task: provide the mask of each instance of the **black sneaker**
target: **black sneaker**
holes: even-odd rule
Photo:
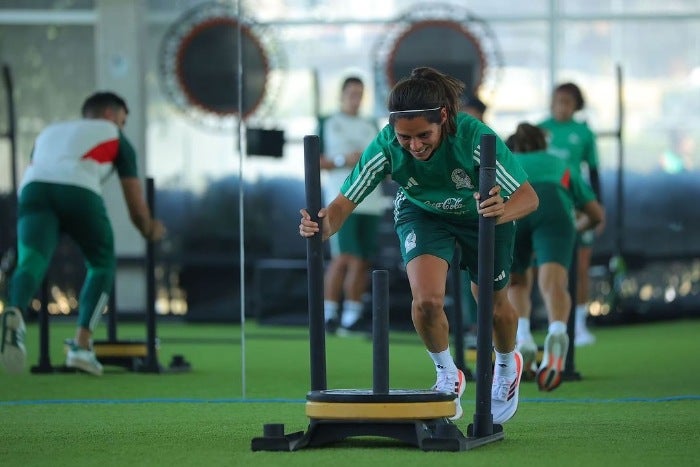
[[[339,327],[339,323],[337,319],[331,319],[325,321],[325,329],[326,333],[331,334],[335,334],[337,331]]]

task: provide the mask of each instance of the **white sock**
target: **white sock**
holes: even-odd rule
[[[575,324],[576,328],[581,329],[586,329],[586,321],[588,314],[587,304],[577,304],[575,310]]]
[[[345,327],[349,327],[356,323],[360,318],[362,314],[364,309],[364,305],[362,302],[358,301],[345,300],[343,303],[343,310],[341,316],[341,326]]]
[[[559,334],[566,333],[567,331],[567,324],[562,321],[554,321],[549,324],[548,331],[549,334]]]
[[[500,353],[494,349],[495,357],[494,374],[504,375],[508,375],[516,373],[516,366],[514,354],[514,350],[508,353]]]
[[[530,318],[518,318],[517,337],[517,341],[526,341],[532,339],[530,325]]]
[[[457,369],[451,354],[449,347],[445,350],[437,353],[428,352],[435,365],[437,372],[446,372],[456,373]]]
[[[337,319],[339,306],[337,302],[330,300],[324,300],[324,315],[325,321],[329,321]]]

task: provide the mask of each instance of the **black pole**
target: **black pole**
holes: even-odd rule
[[[492,353],[494,252],[495,242],[495,218],[480,216],[479,221],[478,250],[478,276],[480,285],[478,289],[477,334],[476,393],[476,410],[474,416],[474,436],[478,438],[493,435],[493,417],[491,411]],[[480,147],[479,192],[482,201],[490,198],[489,191],[496,185],[495,152],[495,135],[481,135]]]
[[[156,319],[155,304],[156,294],[155,261],[155,242],[148,240],[146,243],[145,267],[146,273],[146,328],[147,334],[146,339],[147,351],[146,360],[141,371],[146,372],[160,372],[160,366],[157,358],[156,339]],[[146,179],[146,199],[150,210],[153,217],[155,217],[155,204],[154,200],[155,196],[154,180],[151,176]]]
[[[372,274],[372,297],[373,319],[373,394],[389,394],[389,297],[388,274],[388,270],[375,270]]]
[[[626,266],[623,253],[624,249],[624,228],[625,220],[624,215],[625,211],[624,176],[624,150],[623,135],[624,113],[623,88],[623,78],[622,67],[618,64],[616,68],[618,107],[618,127],[616,135],[617,139],[618,152],[616,190],[615,242],[613,256],[610,258],[608,266],[610,281],[610,295],[607,301],[613,313],[619,308],[621,294],[620,287],[626,273]]]
[[[310,347],[310,365],[311,391],[323,390],[327,389],[325,350],[325,334],[323,300],[323,250],[322,235],[321,232],[307,239],[308,301]],[[320,138],[315,135],[306,135],[303,140],[304,144],[305,174],[306,208],[312,220],[320,223],[318,213],[321,208],[320,159]]]
[[[11,177],[13,191],[13,195],[16,197],[18,187],[17,170],[16,118],[13,88],[13,82],[10,67],[5,63],[2,68],[4,86],[6,90],[7,100],[7,109],[8,127],[6,135],[10,142]]]
[[[1,272],[9,276],[16,265],[17,249],[17,231],[16,222],[18,210],[17,142],[16,125],[16,115],[12,76],[10,66],[4,63],[2,67],[3,83],[6,92],[7,108],[7,115],[8,125],[7,130],[2,136],[6,137],[9,141],[10,149],[10,168],[11,174],[12,192],[10,196],[10,211],[7,218],[11,225],[9,230],[8,248],[2,257]],[[4,246],[0,241],[0,247]]]
[[[108,303],[107,327],[108,341],[111,342],[116,342],[117,338],[116,297],[116,286],[115,279],[112,286],[112,290],[109,296]]]
[[[571,299],[571,304],[569,318],[567,322],[567,331],[569,342],[567,354],[565,362],[565,368],[562,374],[562,379],[569,381],[576,381],[582,379],[581,375],[576,371],[575,364],[575,330],[577,286],[577,274],[578,252],[578,241],[573,251],[571,262],[568,273],[568,288]]]
[[[449,328],[453,331],[454,355],[455,366],[464,372],[466,379],[472,379],[473,377],[465,362],[464,337],[463,311],[462,294],[462,277],[460,269],[461,249],[457,245],[451,264],[451,287],[453,291],[453,318]]]
[[[37,364],[29,369],[33,373],[49,373],[54,371],[50,359],[49,340],[49,313],[48,309],[49,299],[49,290],[48,280],[45,278],[42,282],[40,293],[41,307],[38,312],[39,342],[39,358]]]

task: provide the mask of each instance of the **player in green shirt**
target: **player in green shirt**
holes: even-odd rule
[[[568,289],[568,270],[576,241],[576,232],[592,228],[603,220],[603,210],[590,187],[577,172],[571,170],[564,161],[547,152],[544,133],[538,127],[522,122],[514,134],[506,141],[527,173],[540,201],[539,209],[516,222],[514,257],[508,294],[511,302],[520,313],[517,336],[518,349],[523,357],[525,371],[531,371],[538,350],[530,331],[531,293],[533,282],[532,260],[534,255],[539,289],[548,313],[549,323],[542,362],[537,370],[537,380],[540,390],[551,391],[561,384],[568,346],[567,324],[571,306],[571,299]],[[585,213],[576,219],[574,213],[575,209]]]
[[[587,169],[589,183],[600,202],[601,196],[598,168],[598,158],[595,136],[586,123],[574,120],[574,114],[584,108],[585,100],[579,87],[573,83],[563,83],[555,88],[552,96],[551,117],[538,125],[546,132],[548,143],[548,151],[567,162],[573,173],[582,173],[583,165]],[[575,345],[588,345],[594,343],[595,339],[586,326],[586,319],[588,314],[589,272],[595,233],[592,229],[580,233],[578,239],[576,308],[575,325],[576,334]]]
[[[494,278],[480,278],[494,287],[494,331],[495,363],[492,388],[492,411],[494,423],[503,423],[513,416],[517,408],[522,359],[515,347],[518,314],[508,300],[507,294],[515,220],[535,210],[539,201],[522,168],[502,141],[496,137],[497,183],[489,192],[490,198],[479,200],[478,179],[481,134],[495,134],[488,126],[465,114],[458,113],[459,99],[464,89],[463,83],[434,69],[424,67],[414,69],[410,76],[395,85],[388,98],[389,122],[366,149],[341,188],[341,193],[318,213],[322,226],[313,221],[306,210],[301,210],[300,235],[307,238],[320,232],[325,240],[335,233],[358,204],[389,174],[400,186],[394,204],[395,225],[412,293],[412,320],[435,365],[438,378],[433,389],[457,394],[454,420],[462,416],[460,401],[465,386],[464,375],[456,368],[449,349],[449,329],[444,307],[447,272],[457,242],[462,250],[461,267],[470,270],[473,294],[477,295],[478,220],[480,215],[496,218]]]

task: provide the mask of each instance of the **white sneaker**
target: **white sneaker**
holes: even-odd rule
[[[457,420],[461,418],[463,414],[463,410],[461,406],[461,399],[466,387],[466,379],[464,374],[459,368],[456,373],[440,372],[438,373],[436,382],[432,389],[433,391],[450,393],[456,395],[455,400],[455,415],[449,418],[449,420]]]
[[[562,382],[562,374],[565,368],[566,358],[568,352],[569,340],[567,333],[559,333],[555,334],[548,334],[545,341],[543,358],[540,366],[537,372],[537,381],[539,389],[543,391],[551,391],[557,388]]]
[[[516,350],[514,354],[516,369],[515,373],[504,375],[499,374],[499,368],[496,364],[494,371],[492,387],[492,391],[491,410],[494,424],[502,424],[512,418],[516,412],[518,407],[519,393],[519,385],[521,378],[523,367],[523,356]]]
[[[17,374],[24,371],[26,360],[26,349],[24,344],[26,333],[26,329],[21,311],[14,307],[8,307],[0,316],[2,323],[0,337],[0,360],[5,369],[9,373]]]
[[[537,370],[537,365],[536,361],[538,348],[531,335],[529,337],[518,342],[516,348],[523,358],[523,373],[527,381],[530,380],[534,377]]]
[[[66,362],[66,366],[70,368],[76,368],[92,374],[99,376],[103,374],[103,367],[96,357],[93,351],[80,348],[73,348],[68,351]]]
[[[340,327],[349,330],[358,324],[363,315],[363,310],[352,310],[344,309],[341,315],[340,322]]]
[[[577,327],[575,330],[575,336],[574,345],[578,347],[592,345],[596,343],[596,337],[585,327]]]

